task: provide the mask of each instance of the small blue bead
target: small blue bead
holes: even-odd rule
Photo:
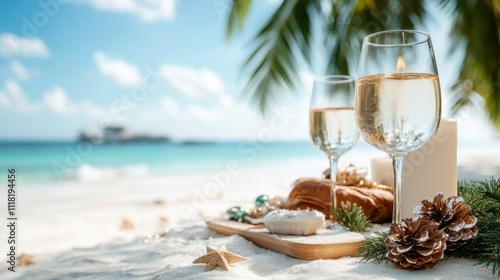
[[[236,206],[229,208],[226,212],[229,216],[229,220],[240,221],[242,221],[244,217],[246,214],[246,209],[240,206]]]
[[[256,207],[260,207],[265,206],[269,204],[269,197],[266,195],[261,195],[257,197],[255,201],[255,205]]]

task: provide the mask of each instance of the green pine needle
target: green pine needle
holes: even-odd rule
[[[341,207],[334,210],[335,217],[337,218],[341,225],[347,228],[351,231],[354,231],[362,233],[366,232],[372,225],[370,221],[363,211],[363,209],[356,204],[348,201],[347,203],[342,202]]]
[[[384,241],[386,237],[390,235],[390,233],[386,231],[382,232],[380,231],[376,231],[373,236],[367,236],[363,244],[359,250],[360,255],[363,256],[362,262],[376,261],[378,262],[387,261],[386,255],[387,251],[386,246]]]
[[[478,235],[467,244],[453,252],[448,252],[449,255],[474,259],[478,261],[477,265],[484,267],[491,267],[493,273],[500,277],[500,178],[496,179],[492,177],[490,179],[481,181],[464,182],[460,182],[458,186],[458,194],[464,198],[464,202],[470,205],[472,214],[477,218]]]

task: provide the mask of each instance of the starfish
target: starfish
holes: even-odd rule
[[[236,254],[227,251],[226,246],[224,245],[218,250],[216,250],[207,246],[207,254],[200,257],[193,261],[194,264],[202,263],[206,263],[205,271],[210,271],[218,266],[225,271],[229,271],[229,264],[239,262],[245,260],[245,258]]]

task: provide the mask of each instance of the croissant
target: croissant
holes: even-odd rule
[[[391,222],[392,216],[393,194],[388,191],[374,188],[372,189],[353,186],[336,186],[337,207],[340,207],[341,202],[349,201],[356,204],[362,208],[369,219],[374,223],[380,223]],[[295,181],[294,186],[288,197],[285,208],[290,210],[303,209],[315,209],[322,212],[329,218],[331,199],[331,181],[327,179],[306,178],[302,178]]]

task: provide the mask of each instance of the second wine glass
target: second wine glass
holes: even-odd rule
[[[335,76],[326,76],[315,79],[310,104],[310,132],[313,143],[326,154],[330,162],[331,190],[331,209],[332,227],[335,229],[341,229],[336,220],[334,214],[334,210],[337,206],[336,191],[336,178],[337,164],[339,157],[352,148],[358,140],[358,132],[354,117],[354,101],[355,79],[349,76],[333,75]]]

